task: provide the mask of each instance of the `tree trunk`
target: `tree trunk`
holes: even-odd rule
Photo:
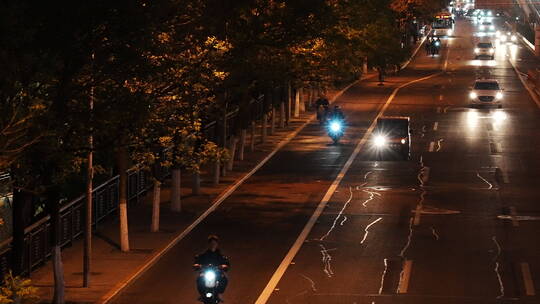
[[[12,215],[12,221],[13,231],[11,268],[14,275],[21,275],[24,271],[24,261],[28,256],[29,253],[25,251],[25,228],[31,223],[33,208],[32,203],[33,195],[29,192],[18,189],[13,192]]]
[[[270,135],[274,134],[275,133],[276,117],[276,110],[274,106],[272,106],[271,115],[271,122]]]
[[[120,239],[120,247],[122,252],[127,252],[130,250],[129,245],[128,219],[127,208],[127,180],[128,158],[128,152],[126,146],[121,146],[123,147],[118,148],[117,155],[117,165],[119,177],[119,205]]]
[[[220,178],[220,161],[218,160],[219,161],[215,161],[214,165],[213,176],[213,184],[217,186],[218,184],[219,186]]]
[[[284,128],[285,126],[286,117],[285,116],[285,105],[284,101],[281,101],[279,107],[280,113],[279,118],[279,126],[280,128]]]
[[[152,207],[152,213],[151,232],[158,232],[159,230],[160,218],[161,188],[161,183],[156,177],[154,180],[153,192]]]
[[[85,212],[84,242],[83,265],[83,287],[89,287],[90,282],[91,264],[92,242],[92,226],[93,196],[93,151],[91,150],[88,154],[87,165],[87,178],[86,189]],[[91,135],[89,138],[89,143],[90,149],[94,148],[93,147],[93,138]]]
[[[199,195],[200,193],[200,184],[201,182],[200,177],[200,173],[198,172],[193,172],[192,178],[193,176],[192,193],[194,195]]]
[[[240,145],[238,154],[238,158],[241,162],[242,161],[244,160],[244,156],[246,140],[246,135],[247,131],[244,127],[241,131],[240,140]]]
[[[56,189],[48,189],[46,197],[46,202],[50,216],[51,242],[51,249],[54,284],[54,291],[52,303],[55,304],[65,304],[65,286],[63,265],[61,255],[61,249],[60,245],[61,235],[61,227],[60,208],[59,191]]]
[[[304,90],[301,88],[299,88],[299,100],[300,112],[303,113],[306,111],[306,105],[305,101]]]
[[[267,130],[268,114],[265,112],[263,115],[262,119],[261,130],[261,142],[264,143],[266,142],[267,134]]]
[[[236,151],[236,147],[238,142],[238,138],[236,136],[232,136],[230,142],[229,148],[230,158],[228,161],[227,168],[227,170],[232,171],[233,169]]]
[[[295,90],[295,94],[294,97],[295,101],[294,112],[294,118],[298,118],[300,114],[300,96],[301,92],[300,91],[301,89],[299,88]]]
[[[182,207],[181,204],[181,169],[178,167],[174,167],[171,172],[172,176],[171,202],[171,210],[175,212],[181,212]]]
[[[288,83],[287,88],[287,96],[286,100],[287,104],[286,109],[286,124],[289,125],[291,119],[291,115],[292,97],[292,88],[290,83]]]
[[[251,124],[251,128],[250,151],[253,152],[255,151],[255,143],[256,137],[255,139],[256,129],[256,125],[255,121],[252,121]]]

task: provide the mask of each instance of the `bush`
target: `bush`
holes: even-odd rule
[[[37,288],[33,287],[29,279],[25,279],[18,276],[13,276],[11,272],[4,277],[3,285],[0,289],[0,304],[31,304],[39,302],[39,298],[37,295]]]

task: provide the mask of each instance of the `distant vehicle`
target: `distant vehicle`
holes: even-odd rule
[[[490,60],[493,60],[495,55],[495,49],[492,43],[490,42],[479,42],[474,50],[475,55],[475,59],[477,59],[481,57],[488,57],[492,59]]]
[[[503,32],[497,31],[496,34],[496,36],[499,42],[502,43],[517,43],[517,35],[511,32]]]
[[[485,21],[481,23],[479,27],[479,30],[484,31],[495,31],[495,27],[492,23],[488,21]]]
[[[441,12],[434,16],[434,20],[432,24],[432,28],[435,29],[451,29],[453,28],[454,20],[451,13],[447,12]]]
[[[496,106],[500,108],[502,107],[501,102],[503,98],[503,93],[498,81],[493,79],[479,79],[475,81],[475,82],[469,95],[471,105],[476,106]]]
[[[373,132],[372,145],[379,158],[390,152],[398,153],[404,160],[410,159],[411,132],[410,125],[410,117],[382,117],[377,120],[376,126]]]

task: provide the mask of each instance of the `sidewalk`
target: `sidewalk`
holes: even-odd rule
[[[154,233],[150,232],[151,212],[151,191],[136,205],[131,205],[128,211],[129,232],[131,251],[123,254],[119,249],[118,217],[112,216],[98,226],[94,234],[93,241],[91,269],[91,282],[89,288],[82,288],[82,272],[83,242],[82,238],[74,242],[71,247],[65,248],[62,252],[66,290],[66,302],[71,303],[99,303],[103,297],[121,286],[162,250],[176,237],[180,234],[211,206],[216,198],[255,167],[273,151],[285,138],[303,125],[313,116],[314,112],[306,111],[296,119],[292,119],[291,123],[283,129],[277,128],[273,135],[268,135],[266,144],[257,144],[253,153],[246,149],[244,161],[236,161],[233,171],[228,171],[226,177],[222,177],[220,186],[212,186],[211,181],[211,176],[205,174],[201,176],[201,195],[195,196],[191,195],[191,176],[182,173],[182,213],[175,213],[170,210],[170,180],[163,184],[161,195],[162,204],[160,222],[160,232]],[[34,271],[30,277],[34,285],[39,288],[39,295],[44,303],[50,302],[53,294],[53,286],[52,265],[49,260],[46,264]],[[328,91],[328,96],[330,100],[340,92],[336,90]],[[363,78],[375,76],[370,73]],[[256,136],[260,141],[260,133]]]

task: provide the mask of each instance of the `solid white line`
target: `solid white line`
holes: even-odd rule
[[[443,95],[440,95],[439,97],[439,101],[442,101],[443,99]]]
[[[423,77],[403,84],[394,89],[392,93],[389,97],[372,122],[370,126],[360,141],[359,141],[354,150],[332,184],[327,191],[314,212],[308,221],[296,240],[280,264],[264,289],[254,304],[262,304],[266,303],[292,261],[305,241],[316,222],[322,213],[325,207],[351,166],[353,162],[367,141],[372,132],[375,127],[377,119],[382,116],[401,88],[405,87],[412,84],[438,76],[443,72],[439,72],[429,76]]]
[[[415,212],[414,220],[413,222],[415,226],[418,226],[420,224],[420,220],[422,211],[422,205],[420,204],[418,204],[414,212]]]
[[[430,141],[429,148],[429,152],[433,152],[434,150],[435,144],[436,143],[432,141],[431,143]]]
[[[164,248],[155,254],[140,268],[133,274],[118,284],[100,299],[99,303],[107,303],[117,295],[125,288],[149,269],[164,255],[184,238],[209,215],[221,205],[231,194],[264,165],[280,150],[294,138],[310,123],[315,119],[316,115],[314,114],[309,117],[307,121],[286,137],[273,150],[250,171],[219,195],[208,209],[203,213],[190,225],[178,235]],[[331,102],[333,102],[343,94],[349,88],[360,81],[360,80],[350,84],[340,91],[332,98]],[[362,80],[370,76],[366,76],[361,79]]]
[[[521,262],[523,263],[520,263],[522,275],[525,287],[526,295],[529,296],[535,296],[535,289],[534,282],[533,282],[530,270],[529,264],[525,262]]]
[[[413,260],[405,260],[402,272],[401,271],[397,292],[398,293],[400,294],[407,293],[411,274]]]
[[[518,227],[519,225],[519,221],[517,219],[517,212],[515,207],[513,206],[512,206],[508,209],[510,209],[511,220],[513,228],[514,227]]]
[[[440,123],[436,122],[435,122],[433,126],[433,130],[436,131],[438,130],[438,124]]]

